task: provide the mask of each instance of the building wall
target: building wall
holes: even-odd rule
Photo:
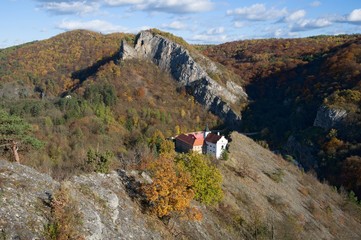
[[[198,153],[201,154],[202,154],[203,151],[202,150],[203,146],[201,145],[199,146],[193,146],[193,150],[192,148],[193,151]]]
[[[214,144],[210,142],[206,142],[207,146],[206,147],[206,153],[212,156],[216,157],[216,144]]]
[[[190,146],[182,141],[181,141],[177,139],[176,139],[175,143],[176,151],[178,152],[182,152],[186,153],[190,151],[191,149],[192,151],[192,146]]]
[[[222,138],[215,144],[210,142],[206,142],[207,146],[206,149],[206,153],[217,158],[218,160],[222,155],[223,151],[225,150],[228,143],[228,141],[223,135]]]
[[[222,138],[217,142],[216,147],[216,157],[217,159],[221,157],[224,150],[225,150],[228,143],[228,141],[223,135]]]

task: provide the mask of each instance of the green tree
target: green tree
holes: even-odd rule
[[[207,205],[215,204],[223,199],[223,192],[221,187],[222,181],[222,176],[220,172],[210,161],[207,156],[192,152],[185,154],[181,154],[176,157],[176,160],[183,169],[190,173],[193,184],[192,188],[193,187],[195,191],[195,199]]]
[[[162,132],[158,130],[157,130],[153,133],[152,137],[149,140],[149,146],[152,150],[156,151],[157,154],[159,154],[161,150],[161,146],[162,144],[165,140],[165,138]]]
[[[87,160],[86,162],[87,168],[91,171],[103,173],[107,173],[109,172],[111,163],[114,156],[112,152],[108,151],[102,152],[96,151],[93,149],[89,149],[87,153]]]
[[[18,152],[20,145],[25,146],[30,146],[36,149],[42,148],[43,143],[31,135],[32,130],[30,125],[21,118],[20,117],[8,114],[5,110],[0,109],[0,139],[2,147],[10,146],[13,157],[16,162],[20,162],[20,158]]]

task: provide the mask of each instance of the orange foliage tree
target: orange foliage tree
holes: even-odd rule
[[[150,210],[160,218],[179,215],[178,216],[186,217],[191,220],[201,220],[202,216],[200,212],[195,208],[191,207],[191,202],[195,196],[193,189],[191,188],[192,184],[189,174],[183,171],[174,163],[173,159],[162,155],[160,158],[154,161],[149,161],[146,165],[146,169],[150,172],[152,179],[152,183],[148,184],[142,186],[142,190],[145,194],[149,202]]]

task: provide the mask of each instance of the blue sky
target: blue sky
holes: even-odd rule
[[[274,0],[268,1],[238,0],[136,0],[2,0],[0,4],[1,8],[0,23],[0,48],[16,45],[26,42],[45,39],[66,31],[77,29],[86,29],[104,33],[119,32],[130,32],[135,33],[143,29],[156,28],[174,33],[191,43],[219,43],[236,40],[262,38],[290,38],[311,36],[323,34],[344,34],[361,33],[361,0]]]

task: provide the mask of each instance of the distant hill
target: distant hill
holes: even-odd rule
[[[361,190],[355,179],[350,182],[348,175],[351,165],[360,171],[361,162],[361,97],[361,35],[342,35],[338,36],[322,36],[298,39],[269,39],[237,41],[214,46],[202,47],[203,53],[239,74],[246,83],[245,89],[252,102],[243,113],[242,131],[249,132],[261,132],[255,139],[266,140],[272,149],[291,155],[307,170],[315,170],[321,179],[326,179],[336,185],[344,185],[350,190],[355,190],[361,198]],[[333,114],[346,110],[347,116],[337,120]],[[350,164],[348,158],[354,156],[356,160]],[[314,126],[316,115],[320,121]],[[323,110],[323,106],[328,106],[329,110]]]
[[[77,30],[57,35],[49,39],[30,43],[10,48],[4,49],[0,51],[0,74],[1,83],[19,81],[23,84],[30,84],[46,92],[47,95],[58,95],[68,88],[73,82],[72,74],[101,62],[114,56],[119,52],[121,38],[133,38],[133,35],[119,33],[106,35],[83,30]]]

